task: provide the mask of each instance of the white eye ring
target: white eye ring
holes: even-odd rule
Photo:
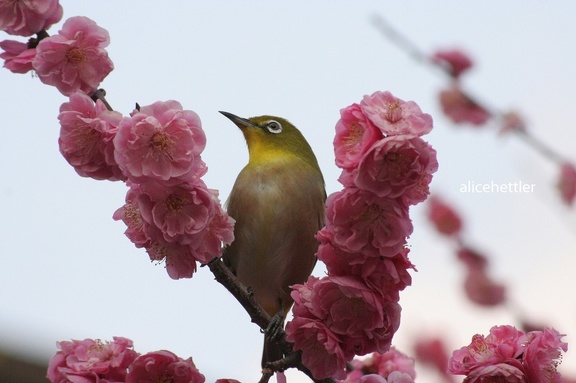
[[[272,121],[267,122],[265,127],[270,133],[277,134],[282,132],[282,125],[278,122],[274,120],[270,120]]]

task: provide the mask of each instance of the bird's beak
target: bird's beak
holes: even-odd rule
[[[220,113],[227,117],[229,119],[236,125],[241,129],[248,127],[257,127],[254,123],[249,120],[245,118],[239,117],[231,113],[223,111],[220,111]]]

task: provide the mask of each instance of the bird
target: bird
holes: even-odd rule
[[[284,320],[293,303],[290,286],[304,283],[312,272],[315,265],[318,245],[315,235],[324,225],[326,196],[324,179],[316,157],[307,141],[299,130],[284,118],[266,115],[248,118],[239,117],[231,113],[219,111],[241,129],[246,142],[249,156],[248,163],[240,172],[232,188],[226,204],[228,214],[235,220],[234,241],[224,249],[222,259],[239,281],[252,291],[257,302],[273,319],[268,330],[274,325],[282,329]],[[266,364],[280,359],[284,356],[275,339],[264,330],[265,337],[261,364],[264,369]]]

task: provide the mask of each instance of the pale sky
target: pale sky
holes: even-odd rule
[[[465,87],[492,106],[505,110],[514,109],[524,115],[532,132],[562,154],[576,161],[574,107],[576,96],[576,3],[565,1],[358,1],[275,2],[253,1],[151,1],[95,2],[63,0],[64,18],[83,14],[111,32],[109,54],[116,67],[103,84],[113,108],[127,115],[134,107],[172,98],[200,115],[208,140],[203,157],[209,168],[205,181],[226,199],[237,174],[247,161],[247,151],[240,131],[217,111],[222,110],[246,117],[264,114],[283,116],[300,128],[317,154],[330,194],[340,189],[331,143],[340,109],[377,90],[388,90],[404,100],[413,100],[434,117],[435,130],[425,138],[438,150],[439,169],[432,184],[432,191],[450,200],[464,214],[466,239],[490,257],[494,276],[508,283],[510,298],[534,320],[546,323],[566,334],[570,348],[576,340],[576,261],[576,210],[563,207],[555,191],[556,167],[513,137],[501,137],[491,128],[454,127],[439,111],[436,95],[446,78],[412,60],[377,31],[369,20],[379,13],[428,54],[439,48],[461,47],[471,55],[477,66],[463,79]],[[112,220],[113,211],[123,205],[126,188],[123,184],[80,178],[58,153],[58,107],[68,99],[30,75],[19,75],[0,70],[0,178],[0,349],[11,349],[46,360],[56,351],[57,340],[126,336],[140,353],[166,348],[185,358],[191,356],[209,383],[223,376],[249,382],[258,379],[262,339],[258,329],[207,269],[202,269],[190,280],[171,281],[162,266],[151,264],[144,250],[136,249],[123,234],[124,224]],[[410,355],[413,337],[435,330],[444,334],[453,350],[468,344],[474,333],[485,333],[496,324],[518,324],[505,309],[483,310],[466,302],[459,284],[463,276],[449,242],[437,236],[423,218],[424,205],[411,209],[414,226],[410,258],[417,268],[412,285],[401,294],[402,322],[393,344]],[[535,184],[534,193],[460,193],[460,185],[467,182]],[[576,375],[576,356],[569,350],[560,369]],[[419,368],[417,381],[440,382]],[[305,380],[300,373],[290,374],[289,381]],[[64,20],[48,32],[55,34]],[[324,274],[320,264],[314,275]]]

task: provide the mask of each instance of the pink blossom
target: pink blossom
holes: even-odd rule
[[[472,337],[472,342],[467,346],[453,352],[449,362],[449,371],[453,374],[460,374],[467,375],[473,370],[479,367],[489,365],[493,365],[501,363],[507,363],[515,366],[519,358],[526,349],[526,342],[527,338],[523,332],[518,330],[512,326],[495,326],[490,329],[490,333],[487,337],[477,334]]]
[[[413,379],[416,377],[415,364],[414,359],[399,351],[395,348],[391,346],[390,350],[384,353],[374,353],[372,356],[372,363],[375,367],[378,374],[384,376],[390,381],[389,376],[394,372],[399,372],[407,375]]]
[[[128,182],[129,189],[126,195],[125,201],[126,201],[125,205],[115,211],[112,218],[117,221],[121,220],[126,224],[127,228],[124,234],[139,248],[145,247],[150,245],[151,240],[144,229],[144,223],[138,203],[138,199],[141,192],[139,185]]]
[[[238,380],[229,378],[219,378],[221,379],[217,379],[215,383],[241,383]]]
[[[159,263],[164,262],[168,275],[173,279],[191,278],[197,269],[196,260],[193,250],[190,245],[185,245],[178,243],[170,243],[160,240],[155,240],[146,245],[146,250],[151,260]]]
[[[58,0],[21,0],[17,1],[11,0],[0,0],[0,30],[3,30],[12,35],[30,36],[48,28],[53,24],[59,21],[63,14],[63,10]]]
[[[413,228],[408,213],[408,209],[402,206],[396,201],[379,197],[372,193],[353,188],[346,188],[329,196],[326,202],[326,228],[333,233],[334,243],[339,247],[351,253],[364,252],[368,255],[392,257],[401,252],[406,243],[406,239],[412,232]]]
[[[138,206],[144,222],[144,229],[151,239],[161,241],[165,241],[170,243],[177,242],[181,244],[190,244],[198,240],[201,234],[208,226],[214,215],[214,201],[209,190],[202,180],[197,180],[193,183],[182,183],[172,186],[154,182],[149,182],[139,186]]]
[[[466,275],[466,278],[464,284],[464,289],[468,298],[473,302],[479,305],[486,306],[495,306],[503,303],[506,298],[506,289],[505,285],[493,281],[484,269],[469,269]]]
[[[353,104],[348,107],[340,111],[341,118],[336,125],[336,132],[334,140],[334,146],[336,161],[336,165],[342,168],[352,168],[356,167],[361,158],[368,149],[378,140],[382,138],[382,133],[364,114],[359,104]]]
[[[456,49],[450,50],[441,50],[436,52],[432,57],[432,61],[440,64],[447,69],[451,76],[455,78],[459,78],[461,74],[467,70],[472,67],[473,63],[469,56],[460,50]]]
[[[33,66],[41,81],[46,84],[55,86],[62,94],[69,95],[73,92],[79,90],[89,95],[93,94],[103,80],[113,69],[113,65],[105,48],[109,43],[109,35],[107,31],[88,18],[77,16],[67,20],[58,34],[42,39],[37,46],[37,54],[33,61]]]
[[[502,120],[499,133],[504,134],[511,132],[525,132],[526,128],[526,124],[524,120],[518,113],[513,111],[509,111],[502,115]]]
[[[61,127],[59,141],[60,152],[79,175],[100,180],[106,179],[113,181],[126,179],[114,159],[114,152],[113,139],[116,134],[117,127],[122,117],[120,113],[107,110],[103,103],[99,100],[95,104],[86,94],[75,92],[70,95],[69,101],[61,105],[58,117]]]
[[[428,199],[428,218],[434,225],[437,231],[447,236],[456,235],[462,230],[462,222],[460,217],[454,209],[436,197],[433,197]]]
[[[333,333],[330,329],[319,320],[300,317],[296,317],[286,324],[286,340],[294,344],[294,350],[302,350],[302,362],[312,373],[315,379],[321,379],[332,377],[343,380],[346,376],[345,369],[347,360],[340,346],[340,341],[337,335]]]
[[[464,383],[492,383],[496,382],[517,383],[533,383],[528,380],[524,372],[519,365],[519,363],[515,363],[516,365],[505,363],[499,363],[501,364],[487,365],[479,367],[471,371],[463,382]]]
[[[439,97],[441,107],[443,111],[454,123],[459,124],[467,123],[478,126],[485,124],[491,116],[489,112],[480,105],[463,93],[456,85],[452,87],[441,91]]]
[[[5,40],[0,43],[0,48],[4,50],[4,52],[0,53],[0,58],[4,59],[4,67],[14,73],[18,73],[23,74],[33,69],[32,62],[36,54],[36,48],[29,49],[27,44],[21,42],[10,40]]]
[[[408,259],[409,248],[404,248],[397,254],[391,257],[372,257],[360,252],[354,253],[349,252],[337,246],[330,241],[321,240],[317,255],[318,259],[325,263],[329,274],[335,276],[355,276],[361,279],[372,289],[379,292],[385,297],[390,300],[395,301],[399,301],[399,292],[411,284],[411,277],[407,269],[414,269],[414,265]]]
[[[561,351],[567,352],[567,343],[561,341],[561,338],[566,335],[560,333],[554,329],[546,328],[542,331],[534,331],[527,334],[528,340],[528,344],[522,358],[526,369],[528,379],[530,383],[550,383],[554,382],[558,374],[557,367],[561,360]]]
[[[452,377],[448,373],[448,368],[449,356],[444,342],[442,338],[432,338],[416,337],[416,341],[414,347],[414,352],[418,361],[432,366],[441,374],[447,378]]]
[[[467,269],[472,271],[477,270],[481,271],[486,269],[488,262],[487,258],[482,254],[470,248],[466,247],[460,247],[457,251],[457,256],[460,261],[463,262]]]
[[[156,383],[160,382],[183,383],[204,383],[205,377],[198,371],[191,358],[185,360],[168,351],[162,350],[145,354],[138,357],[130,367],[128,374],[126,378],[126,383]]]
[[[343,383],[355,383],[371,381],[375,381],[405,383],[413,383],[416,375],[414,367],[414,359],[400,352],[391,346],[390,350],[382,354],[376,353],[371,354],[368,358],[362,359],[355,359],[350,363],[352,369]]]
[[[419,137],[415,136],[396,135],[379,140],[363,157],[353,178],[354,185],[361,189],[371,191],[380,197],[397,198],[401,197],[406,204],[416,204],[426,199],[429,193],[428,185],[431,180],[431,176],[438,168],[438,163],[436,159],[436,151],[427,143]],[[349,186],[345,180],[344,181],[345,186]]]
[[[361,108],[364,113],[372,123],[380,129],[385,136],[396,135],[413,135],[420,136],[429,133],[433,126],[432,117],[428,114],[423,113],[418,105],[412,101],[404,101],[394,96],[388,91],[384,92],[378,91],[370,95],[364,96],[360,104]]]
[[[400,306],[395,302],[382,300],[382,296],[377,291],[373,291],[359,279],[352,277],[329,276],[319,279],[311,276],[305,284],[293,286],[294,290],[291,295],[295,301],[294,316],[298,318],[317,319],[322,321],[332,333],[337,334],[341,341],[341,347],[346,358],[350,359],[355,355],[363,355],[370,352],[385,352],[389,349],[392,337],[399,326],[400,316]]]
[[[203,175],[206,171],[206,167],[200,157],[206,143],[206,138],[201,126],[200,119],[195,112],[183,109],[179,102],[171,100],[164,102],[157,102],[151,105],[141,107],[139,111],[135,111],[130,117],[126,117],[121,121],[118,132],[114,142],[116,149],[115,156],[116,160],[128,178],[136,182],[146,182],[149,178],[164,181],[191,181]]]
[[[53,383],[71,382],[86,383],[113,382],[124,382],[129,365],[135,360],[138,355],[133,349],[132,340],[120,337],[114,337],[112,342],[103,342],[99,340],[86,339],[82,341],[76,340],[59,342],[57,346],[61,349],[50,360],[46,377]]]
[[[570,206],[573,204],[576,197],[576,167],[570,163],[566,162],[561,165],[561,170],[559,179],[557,185],[558,190],[560,191],[563,202]]]
[[[201,235],[201,241],[200,239],[191,244],[195,259],[201,263],[206,264],[214,258],[222,255],[223,245],[230,245],[234,239],[234,228],[235,220],[231,217],[223,210],[219,200],[217,190],[209,189],[212,198],[214,210],[211,220]]]

